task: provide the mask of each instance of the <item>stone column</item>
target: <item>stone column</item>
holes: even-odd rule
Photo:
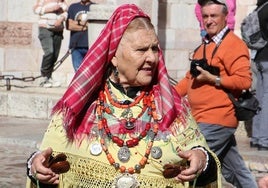
[[[89,47],[92,45],[97,38],[104,27],[108,19],[109,19],[116,7],[115,5],[107,4],[93,4],[92,6],[91,4],[90,10],[88,14],[88,19],[89,23],[88,28],[88,37]]]
[[[88,14],[89,25],[88,28],[89,41],[89,45],[90,47],[95,40],[96,40],[107,21],[110,17],[115,9],[119,6],[126,3],[133,3],[135,4],[144,10],[151,18],[153,25],[154,23],[154,25],[157,32],[158,23],[158,19],[157,21],[158,15],[158,1],[152,0],[145,0],[147,1],[141,0],[99,0],[100,2],[96,4],[91,5],[90,10]]]

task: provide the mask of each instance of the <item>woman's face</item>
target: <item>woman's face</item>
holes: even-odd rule
[[[123,87],[136,86],[146,86],[150,84],[155,73],[157,68],[159,59],[158,58],[159,49],[158,48],[158,40],[154,30],[152,29],[139,29],[132,32],[126,32],[123,36],[120,42],[115,55],[112,60],[113,65],[116,67],[119,73],[118,78],[119,76],[119,82]]]

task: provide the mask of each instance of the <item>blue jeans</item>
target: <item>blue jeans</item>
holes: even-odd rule
[[[63,37],[63,31],[52,31],[48,29],[39,27],[39,33],[38,37],[40,41],[44,54],[42,59],[41,70],[41,75],[50,78],[52,74],[54,68],[54,64],[55,64],[58,58],[61,46],[61,44]]]
[[[261,111],[253,118],[252,133],[252,137],[251,139],[252,143],[262,145],[260,146],[268,147],[268,133],[267,129],[268,127],[267,123],[268,119],[267,113],[268,115],[268,61],[260,61],[262,62],[257,62],[259,63],[262,70],[262,74],[259,70],[257,73],[257,81],[256,92],[256,96],[260,103],[261,109]]]
[[[74,48],[72,51],[72,61],[75,72],[76,72],[83,60],[83,59],[85,56],[88,50],[89,49],[84,47],[82,48]]]

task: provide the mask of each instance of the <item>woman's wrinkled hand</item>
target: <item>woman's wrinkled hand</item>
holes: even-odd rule
[[[179,182],[192,181],[200,175],[203,171],[206,166],[206,161],[207,161],[205,152],[199,149],[192,149],[194,150],[184,151],[178,151],[178,156],[187,161],[189,166],[186,168],[182,168],[177,176],[175,177]]]
[[[48,167],[48,163],[51,155],[52,153],[52,148],[47,148],[47,149],[38,154],[33,158],[31,168],[31,173],[32,173],[34,178],[40,182],[42,183],[51,184],[58,184],[59,182],[59,175],[55,173]]]

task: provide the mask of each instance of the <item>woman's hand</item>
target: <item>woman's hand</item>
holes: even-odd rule
[[[202,172],[206,166],[206,161],[207,161],[205,152],[200,149],[192,149],[194,150],[184,151],[178,151],[178,155],[189,162],[189,166],[187,168],[183,168],[180,172],[175,178],[176,179],[181,182],[190,181],[191,181],[198,177]]]
[[[51,184],[58,184],[59,182],[59,175],[55,173],[49,168],[46,166],[48,166],[48,162],[52,153],[52,148],[49,147],[49,148],[43,151],[35,156],[32,161],[31,169],[31,173],[32,173],[34,178],[40,182],[42,183]]]

